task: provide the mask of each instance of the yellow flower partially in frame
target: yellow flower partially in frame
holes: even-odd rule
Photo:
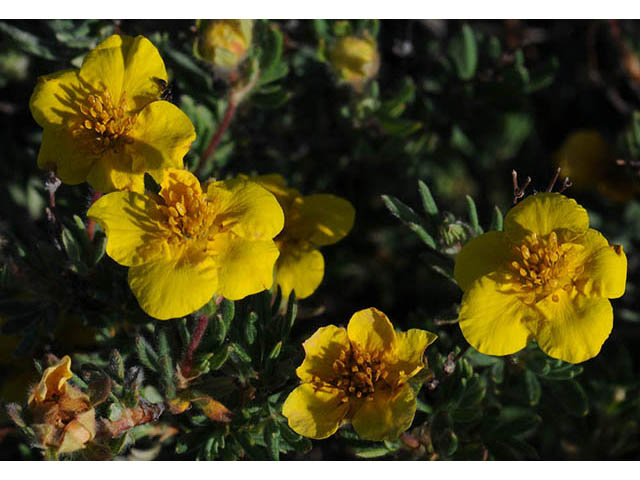
[[[285,214],[285,227],[275,240],[281,253],[276,265],[276,283],[280,286],[283,296],[288,297],[295,290],[296,297],[301,299],[309,297],[319,286],[324,276],[324,259],[318,248],[336,243],[346,236],[354,225],[355,210],[350,202],[342,198],[329,194],[316,194],[303,197],[298,190],[286,187],[286,181],[280,174],[256,176],[255,180],[276,196]]]
[[[352,316],[346,329],[330,325],[319,329],[303,344],[306,359],[295,371],[303,383],[292,391],[284,403],[282,413],[288,420],[289,426],[298,434],[315,439],[322,439],[330,436],[345,422],[351,422],[355,430],[361,438],[374,441],[393,440],[410,427],[416,411],[416,396],[408,381],[426,367],[423,358],[425,348],[436,340],[436,335],[424,330],[414,329],[396,333],[391,323],[384,313],[374,308],[368,308],[357,312]]]
[[[84,448],[85,444],[93,439],[96,434],[95,411],[88,396],[75,387],[69,384],[68,380],[72,378],[71,361],[70,356],[64,356],[61,360],[46,369],[28,401],[28,406],[33,416],[32,428],[41,447],[46,448],[55,448],[58,453],[69,453]]]
[[[115,261],[130,268],[128,274],[129,284],[142,309],[152,317],[163,320],[185,316],[202,307],[217,293],[231,300],[237,300],[270,288],[273,282],[273,270],[279,251],[273,239],[282,229],[284,222],[283,212],[274,196],[257,183],[238,178],[210,183],[204,192],[196,176],[185,170],[167,169],[158,195],[129,192],[114,192],[103,196],[91,206],[87,215],[100,223],[107,237],[106,253]]]
[[[140,192],[144,190],[144,173],[148,172],[160,183],[164,167],[182,168],[183,159],[195,137],[195,129],[188,117],[175,105],[159,99],[167,80],[166,69],[158,51],[149,40],[141,36],[135,37],[113,35],[105,40],[86,56],[80,70],[68,69],[40,77],[30,100],[30,109],[35,120],[44,129],[37,165],[42,169],[53,170],[64,183],[74,185],[86,181],[95,189],[102,192],[125,189]]]
[[[622,246],[610,245],[603,235],[590,227],[587,211],[573,200],[557,193],[540,193],[528,197],[509,211],[505,218],[503,232],[488,232],[468,242],[457,256],[454,272],[455,279],[464,292],[459,318],[461,330],[468,342],[477,350],[487,355],[508,355],[523,349],[531,339],[535,339],[542,350],[550,356],[572,363],[579,363],[596,356],[612,330],[613,312],[609,299],[621,297],[625,292],[627,261]]]
[[[378,72],[380,65],[380,59],[375,39],[370,36],[361,37],[355,36],[346,36],[339,39],[329,52],[329,61],[341,80],[354,86],[357,90],[361,89],[362,85],[374,77]]]
[[[554,155],[555,164],[561,168],[562,176],[569,176],[574,190],[593,192],[598,192],[610,200],[619,203],[626,203],[632,200],[637,188],[633,178],[626,169],[616,164],[616,157],[603,135],[596,130],[584,129],[571,132]]]
[[[252,40],[253,20],[246,19],[238,20],[220,20],[196,20],[196,27],[198,34],[194,46],[194,53],[201,59],[207,61],[220,68],[233,69],[239,65],[247,56]]]

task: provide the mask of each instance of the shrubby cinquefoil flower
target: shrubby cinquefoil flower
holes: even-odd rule
[[[361,88],[364,83],[373,78],[377,74],[380,64],[380,60],[375,39],[369,36],[364,37],[352,36],[346,36],[339,39],[329,52],[329,59],[332,66],[342,81],[349,83],[357,89]]]
[[[197,57],[212,64],[217,67],[224,69],[233,69],[246,58],[252,41],[253,20],[248,19],[234,20],[220,20],[197,20],[196,25],[198,33],[194,46],[194,52]]]
[[[280,286],[283,296],[288,296],[294,290],[297,298],[306,298],[316,290],[322,281],[324,274],[324,259],[317,247],[334,244],[348,234],[354,223],[355,211],[351,203],[346,200],[331,194],[316,194],[303,197],[298,190],[287,187],[285,179],[279,174],[257,176],[255,180],[276,196],[284,212],[285,218],[284,229],[275,240],[280,251],[280,255],[276,264],[276,283]]]
[[[573,363],[585,361],[597,355],[612,329],[613,313],[609,299],[622,296],[625,290],[627,261],[622,246],[612,245],[597,230],[590,229],[587,211],[571,199],[556,193],[540,193],[528,197],[509,211],[504,220],[504,232],[488,232],[468,242],[457,257],[454,274],[457,282],[464,292],[459,318],[462,331],[468,342],[480,352],[491,355],[508,355],[523,349],[531,339],[535,339],[542,350],[552,357]]]
[[[305,359],[296,372],[303,383],[290,394],[283,405],[283,415],[287,417],[289,426],[300,435],[316,439],[326,438],[334,433],[343,422],[351,421],[360,438],[371,440],[393,440],[411,426],[416,410],[416,396],[408,381],[425,367],[423,357],[425,349],[438,337],[424,330],[415,329],[396,333],[391,323],[385,314],[374,308],[370,308],[354,313],[346,329],[330,325],[319,329],[304,343]]]
[[[605,138],[596,130],[583,129],[572,132],[554,155],[557,166],[561,168],[562,175],[570,178],[574,190],[598,192],[612,201],[623,203],[629,202],[633,198],[635,191],[634,179],[628,174],[627,170],[616,164],[616,156],[609,146]]]
[[[95,437],[96,431],[95,411],[92,406],[89,397],[67,382],[74,375],[71,371],[71,361],[69,356],[65,356],[59,361],[45,370],[40,381],[28,401],[28,406],[33,416],[33,422],[32,427],[40,444],[43,448],[54,448],[59,453],[69,453],[84,448],[84,445]]]
[[[86,56],[80,70],[73,69],[61,71],[40,77],[30,100],[31,111],[36,121],[44,130],[38,161],[39,168],[53,170],[65,184],[78,184],[86,181],[97,190],[103,192],[123,189],[144,191],[143,175],[147,171],[160,183],[164,167],[182,167],[183,159],[195,137],[195,129],[188,117],[176,106],[159,98],[167,79],[165,66],[156,48],[146,38],[114,35],[105,40]]]
[[[217,293],[232,300],[237,300],[271,287],[273,280],[273,268],[279,253],[273,239],[282,229],[284,222],[282,210],[274,196],[257,183],[241,179],[212,182],[204,192],[198,179],[187,170],[169,169],[165,172],[159,195],[124,192],[114,192],[100,198],[88,211],[88,216],[97,220],[103,227],[107,236],[106,253],[120,264],[130,267],[128,275],[129,284],[143,310],[159,320],[184,316],[202,307]]]

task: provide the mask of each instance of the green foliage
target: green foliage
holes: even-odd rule
[[[636,341],[640,316],[637,305],[640,202],[616,203],[598,187],[566,191],[589,210],[591,222],[613,243],[623,244],[629,260],[627,295],[614,302],[614,331],[596,358],[578,366],[547,357],[534,343],[512,355],[492,358],[469,347],[456,323],[462,294],[452,277],[455,257],[466,242],[488,230],[502,231],[506,213],[514,201],[511,171],[534,178],[526,193],[545,190],[556,167],[553,154],[572,131],[586,126],[599,130],[612,147],[607,169],[632,182],[631,197],[636,196],[640,157],[640,98],[629,55],[638,57],[638,25],[632,22],[377,21],[255,21],[250,53],[232,76],[193,56],[193,22],[145,20],[0,21],[0,138],[3,146],[0,245],[0,417],[0,459],[58,458],[56,451],[33,449],[35,434],[26,401],[28,388],[56,356],[72,355],[73,384],[87,394],[106,429],[86,449],[60,458],[193,460],[390,459],[501,460],[540,459],[637,459],[640,451],[639,356]],[[114,32],[147,36],[159,50],[170,76],[165,95],[193,121],[197,136],[185,158],[185,166],[204,180],[244,174],[279,173],[304,194],[331,193],[348,199],[356,206],[356,227],[341,243],[323,249],[326,277],[309,299],[283,298],[277,287],[237,301],[215,297],[197,313],[163,322],[150,318],[140,308],[127,283],[127,271],[106,255],[106,234],[85,216],[94,194],[85,184],[59,186],[36,167],[41,132],[28,111],[29,98],[39,76],[67,68],[78,68],[87,52]],[[346,325],[354,310],[374,305],[387,313],[398,329],[421,328],[437,333],[439,339],[426,350],[427,367],[409,382],[418,400],[412,426],[395,441],[363,441],[348,424],[329,439],[316,443],[293,432],[282,412],[282,404],[299,382],[295,372],[304,356],[301,344],[321,325]],[[328,62],[328,48],[346,34],[376,39],[381,60],[379,74],[358,89],[340,82]],[[156,194],[160,186],[146,175],[146,190]]]

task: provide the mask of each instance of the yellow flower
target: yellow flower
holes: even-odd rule
[[[42,447],[54,447],[58,453],[69,453],[83,448],[86,443],[95,437],[96,429],[95,412],[87,395],[68,383],[73,374],[70,369],[71,363],[69,356],[65,356],[58,362],[45,370],[40,381],[28,401],[28,405],[33,415],[33,429],[39,442]]]
[[[346,200],[330,194],[318,194],[302,197],[299,191],[286,187],[286,180],[278,174],[257,176],[255,180],[276,196],[285,214],[285,227],[276,240],[280,253],[276,266],[276,283],[280,286],[283,296],[288,297],[293,289],[297,298],[307,298],[318,288],[324,276],[324,259],[317,247],[336,243],[349,233],[354,223],[355,211],[351,203]]]
[[[198,58],[209,62],[218,67],[229,69],[234,68],[246,58],[252,39],[253,20],[198,20],[196,24],[198,35],[193,50]]]
[[[603,136],[596,130],[577,130],[570,134],[554,156],[556,165],[561,168],[562,176],[569,176],[574,188],[583,191],[596,191],[614,202],[625,203],[632,199],[636,190],[635,183],[627,171],[615,164],[615,156]]]
[[[167,169],[158,195],[145,195],[133,192],[114,192],[100,198],[88,211],[88,216],[97,220],[102,226],[107,236],[106,253],[117,262],[129,267],[128,282],[143,310],[151,316],[163,320],[188,315],[203,306],[217,293],[234,301],[269,288],[273,282],[273,268],[279,253],[273,239],[282,229],[284,221],[282,210],[273,195],[256,183],[241,179],[212,182],[204,193],[197,178],[187,170]]]
[[[357,312],[352,316],[346,329],[330,325],[319,329],[304,343],[305,359],[296,372],[303,383],[294,390],[284,402],[283,413],[292,429],[301,435],[316,439],[326,438],[333,434],[343,422],[350,421],[360,437],[369,440],[393,440],[410,427],[416,411],[416,399],[414,391],[407,382],[425,367],[423,359],[424,351],[437,337],[428,331],[416,329],[396,333],[391,323],[385,314],[374,308],[368,308]]]
[[[30,100],[30,109],[37,123],[44,129],[38,160],[39,168],[54,170],[63,182],[72,185],[86,181],[99,191],[105,192],[122,189],[144,191],[143,174],[148,171],[159,183],[165,167],[182,167],[184,157],[195,137],[195,130],[190,120],[180,109],[169,102],[158,100],[167,78],[164,64],[157,50],[146,38],[114,35],[106,39],[86,56],[80,70],[73,69],[61,71],[40,77]]]
[[[627,261],[622,246],[609,244],[602,234],[590,228],[588,213],[573,200],[556,193],[541,193],[529,197],[511,209],[505,217],[504,232],[489,232],[467,242],[456,259],[454,277],[464,292],[459,319],[462,332],[469,343],[480,352],[491,355],[508,355],[523,349],[530,339],[535,339],[542,350],[552,357],[576,364],[596,356],[613,328],[613,311],[608,299],[622,296],[625,290]]]
[[[338,41],[329,52],[329,59],[334,69],[338,74],[340,79],[351,84],[359,89],[363,83],[371,79],[377,74],[380,64],[380,60],[375,40],[369,36],[364,38],[353,36],[345,36]]]

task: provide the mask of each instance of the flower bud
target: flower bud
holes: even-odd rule
[[[234,69],[246,58],[252,39],[253,20],[246,20],[198,20],[196,24],[198,34],[194,47],[194,54],[199,58],[223,69]]]
[[[36,439],[42,448],[53,448],[59,453],[69,453],[84,448],[85,444],[94,438],[96,433],[96,426],[95,413],[88,396],[67,382],[73,375],[70,369],[71,359],[66,355],[58,362],[45,370],[40,381],[36,386],[29,399],[28,406],[31,412],[33,420],[32,428],[36,435]]]
[[[373,38],[368,36],[363,38],[354,36],[345,36],[338,41],[329,52],[329,59],[332,66],[342,81],[349,83],[356,89],[360,89],[364,83],[373,78],[378,72],[380,61],[376,43]]]

